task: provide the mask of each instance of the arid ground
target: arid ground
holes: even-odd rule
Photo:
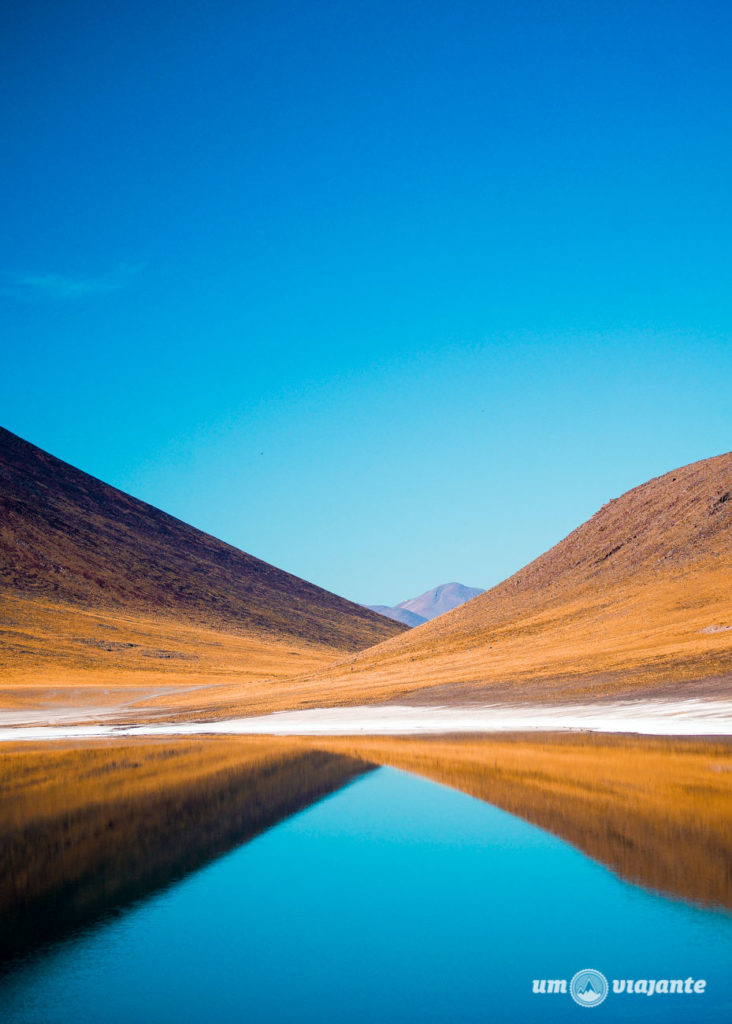
[[[430,704],[557,703],[637,697],[729,697],[732,692],[732,453],[695,463],[645,483],[608,504],[555,547],[497,587],[413,630],[325,591],[212,538],[50,456],[4,430],[0,434],[0,600],[2,604],[0,710],[112,716],[125,720],[166,717],[220,718],[289,709],[383,702]]]

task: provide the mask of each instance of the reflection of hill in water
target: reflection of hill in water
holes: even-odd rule
[[[55,939],[162,888],[340,787],[368,768],[356,760],[294,745],[285,740],[255,739],[238,740],[156,741],[51,749],[26,744],[3,750],[0,760],[0,788],[4,792],[0,814],[0,962],[48,940]]]
[[[112,744],[18,745],[0,750],[0,963],[49,940],[60,938],[161,889],[381,763],[402,768],[483,799],[557,835],[631,882],[699,904],[732,907],[732,775],[727,742],[622,736],[539,734],[529,737],[284,739],[267,737],[116,741]]]
[[[701,905],[732,907],[732,766],[726,741],[584,734],[539,734],[532,738],[523,735],[460,739],[426,738],[383,738],[318,741],[322,747],[414,772],[494,804],[572,843],[579,850],[635,884]]]

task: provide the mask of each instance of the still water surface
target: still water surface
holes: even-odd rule
[[[404,1024],[586,1020],[588,1010],[575,1005],[568,995],[531,995],[532,979],[569,978],[578,970],[592,966],[611,978],[705,978],[705,995],[611,995],[590,1013],[591,1021],[732,1021],[732,918],[728,913],[692,907],[628,884],[563,841],[499,809],[464,794],[390,768],[379,768],[168,888],[62,942],[33,953],[0,981],[0,1019],[7,1024],[129,1024],[202,1022]]]

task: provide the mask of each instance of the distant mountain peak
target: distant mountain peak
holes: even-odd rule
[[[411,627],[415,627],[422,624],[428,619],[405,608],[379,605],[373,606],[366,606],[371,610],[395,621],[401,622],[406,625]]]
[[[468,587],[457,582],[452,582],[440,585],[416,597],[405,601],[396,606],[368,606],[374,611],[411,626],[420,625],[461,605],[484,592],[481,588]]]

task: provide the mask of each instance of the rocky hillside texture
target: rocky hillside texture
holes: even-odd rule
[[[393,698],[440,702],[482,700],[558,700],[640,693],[695,694],[729,692],[732,675],[732,452],[677,469],[633,489],[609,503],[557,545],[504,582],[449,613],[323,671],[319,681],[345,700]]]
[[[94,478],[0,428],[0,599],[2,606],[0,661],[4,686],[14,680],[84,684],[95,680],[135,686],[147,680],[187,679],[198,686],[211,678],[272,678],[312,668],[400,633],[405,627],[272,566]]]

